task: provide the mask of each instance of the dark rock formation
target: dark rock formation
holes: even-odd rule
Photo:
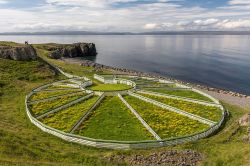
[[[10,46],[1,46],[0,44],[0,58],[10,59],[15,60],[25,61],[32,60],[36,60],[37,58],[37,54],[35,49],[30,45],[26,45]]]
[[[52,51],[49,56],[50,58],[55,59],[60,59],[62,55],[62,54],[61,50],[57,49],[53,51]]]
[[[52,50],[49,56],[49,57],[54,59],[58,59],[62,57],[68,57],[72,58],[76,57],[93,56],[97,55],[95,44],[91,43],[75,43],[71,45],[65,45],[57,47],[58,48],[50,49]]]

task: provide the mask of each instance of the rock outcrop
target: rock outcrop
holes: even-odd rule
[[[91,43],[75,43],[71,45],[63,45],[56,48],[51,48],[51,54],[50,52],[49,57],[54,59],[58,59],[62,57],[67,57],[72,58],[76,57],[93,56],[97,55],[95,44]]]
[[[170,151],[165,151],[157,153],[146,155],[139,154],[131,156],[119,155],[115,155],[108,157],[104,158],[107,160],[113,162],[117,162],[122,164],[127,163],[128,165],[135,166],[194,166],[199,164],[199,163],[203,158],[202,154],[199,153],[191,150],[178,151],[174,150],[168,150]]]
[[[37,54],[35,49],[30,45],[26,45],[10,46],[0,45],[0,58],[16,60],[22,61],[35,60],[37,59]]]

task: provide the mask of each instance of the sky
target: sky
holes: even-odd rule
[[[0,32],[30,32],[53,31],[89,31],[112,32],[134,32],[157,31],[197,31],[208,30],[213,31],[217,30],[222,31],[250,31],[250,0],[0,0]]]

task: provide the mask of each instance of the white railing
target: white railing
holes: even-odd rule
[[[103,140],[93,139],[91,138],[80,136],[64,132],[50,127],[42,123],[35,118],[34,118],[30,112],[28,105],[28,101],[31,96],[33,93],[33,91],[38,91],[47,87],[51,85],[52,84],[48,84],[33,90],[30,94],[27,95],[25,101],[26,111],[27,115],[31,122],[43,131],[58,137],[62,139],[67,141],[81,144],[100,148],[119,149],[142,149],[153,147],[170,146],[179,144],[198,140],[207,137],[219,129],[224,122],[225,118],[227,114],[226,111],[223,106],[221,106],[222,112],[222,117],[220,121],[212,126],[207,130],[191,135],[176,138],[159,140],[141,141],[123,141]],[[69,78],[81,78],[64,72],[57,67],[53,65],[52,65],[46,61],[48,64],[55,68],[64,75]]]
[[[148,91],[144,90],[140,90],[137,92],[144,94],[152,95],[162,97],[174,99],[179,100],[190,102],[191,102],[204,105],[209,106],[220,107],[222,106],[216,103],[206,101],[194,99],[185,97],[178,96],[165,94],[157,92]]]
[[[27,95],[25,100],[26,106],[26,111],[27,115],[31,122],[43,131],[58,137],[62,139],[67,141],[81,144],[99,148],[120,149],[143,149],[153,147],[155,147],[170,146],[179,144],[198,140],[206,137],[210,135],[219,129],[219,127],[223,124],[226,114],[224,109],[223,114],[223,115],[219,123],[216,124],[207,130],[206,130],[202,132],[191,135],[171,139],[147,141],[113,141],[93,139],[76,135],[68,133],[63,132],[59,130],[52,128],[42,123],[32,116],[28,107],[27,101],[31,95],[30,93],[29,95]]]

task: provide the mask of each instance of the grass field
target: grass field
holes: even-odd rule
[[[146,90],[150,91],[157,92],[166,94],[171,95],[179,96],[184,97],[195,99],[207,101],[212,102],[212,100],[207,97],[200,94],[196,92],[188,90],[169,90],[161,88],[160,89],[154,88],[150,89],[150,88]]]
[[[177,146],[143,150],[131,150],[125,151],[115,150],[97,149],[67,142],[51,135],[43,132],[35,126],[31,124],[26,114],[24,101],[27,94],[34,88],[50,82],[65,78],[61,75],[55,76],[53,71],[49,70],[48,66],[36,61],[28,62],[22,62],[0,59],[0,115],[1,119],[0,124],[0,166],[18,165],[31,166],[35,165],[44,166],[60,166],[64,165],[71,166],[99,166],[130,165],[130,161],[121,162],[108,160],[104,157],[116,155],[122,155],[125,157],[134,157],[137,155],[146,155],[163,152],[170,149],[183,150],[189,149],[202,153],[204,160],[199,164],[206,166],[250,166],[250,144],[242,141],[243,134],[246,134],[244,128],[238,126],[237,120],[243,115],[250,112],[250,109],[244,109],[224,103],[225,107],[229,110],[230,114],[228,120],[221,130],[216,135],[198,141]],[[75,69],[72,73],[82,73],[83,68],[78,65],[71,65],[60,62],[60,66],[65,66],[68,70]],[[88,68],[92,71],[94,69]]]
[[[190,102],[182,101],[180,100],[163,97],[156,96],[152,95],[142,94],[143,93],[138,93],[138,94],[163,103],[180,109],[193,114],[198,115],[207,119],[217,122],[221,119],[222,113],[222,112],[218,107],[208,106],[203,105]]]
[[[128,85],[122,84],[97,84],[99,85],[94,85],[90,87],[91,90],[98,91],[115,91],[124,90],[131,89],[132,87]]]
[[[206,125],[194,120],[188,118],[184,116],[161,108],[149,103],[143,101],[134,97],[130,96],[124,96],[124,98],[140,115],[149,125],[162,139],[166,139],[168,138],[184,136],[192,134],[203,131],[209,127],[209,126]]]
[[[83,116],[85,112],[87,112],[90,107],[95,103],[98,98],[99,97],[95,96],[91,98],[83,101],[77,104],[65,109],[53,114],[51,114],[44,118],[40,120],[43,123],[47,125],[56,129],[61,130],[65,132],[69,132],[69,131],[78,120]]]
[[[100,105],[93,113],[91,117],[87,121],[83,122],[83,124],[76,133],[80,135],[92,138],[110,140],[129,141],[150,140],[154,139],[146,129],[139,121],[122,102],[118,97],[105,97],[104,101]]]

